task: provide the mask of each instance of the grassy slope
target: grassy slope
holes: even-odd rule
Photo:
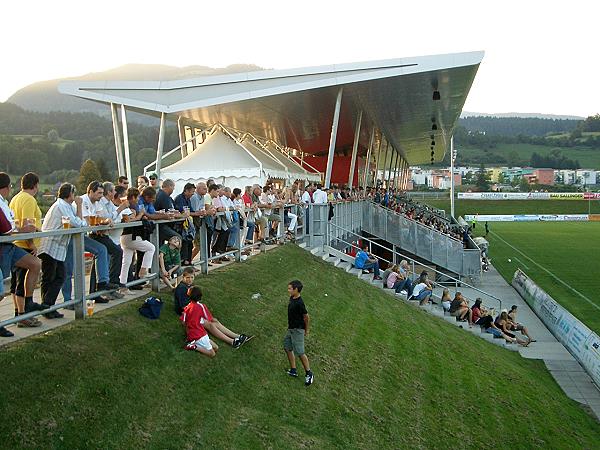
[[[198,280],[205,290],[205,300],[217,317],[233,328],[259,335],[239,351],[223,347],[214,361],[182,349],[182,333],[168,303],[159,321],[144,320],[136,312],[140,302],[132,302],[80,322],[0,351],[0,365],[3,369],[0,387],[0,431],[4,447],[129,448],[301,448],[452,448],[489,446],[498,436],[508,436],[512,447],[591,448],[600,441],[600,426],[573,401],[568,400],[539,361],[526,360],[396,300],[290,244],[240,265],[229,267]],[[306,282],[304,297],[314,325],[306,346],[316,376],[314,385],[307,389],[300,380],[284,376],[285,358],[280,345],[286,322],[286,282],[296,277]],[[251,292],[262,292],[260,301],[250,301]]]
[[[487,236],[490,243],[490,254],[494,265],[507,280],[511,280],[515,270],[518,266],[533,279],[557,301],[600,335],[600,309],[595,307],[566,287],[545,271],[508,245],[504,241],[515,247],[582,294],[600,308],[598,268],[597,259],[600,252],[600,223],[596,222],[576,223],[490,223],[491,234]],[[513,262],[508,262],[509,257]]]
[[[589,209],[590,213],[600,214],[600,201],[585,201],[563,200],[469,200],[457,199],[455,203],[455,210],[456,216],[463,216],[466,214],[573,214],[587,214]],[[426,203],[437,208],[443,209],[449,212],[450,208],[450,199],[445,200],[425,200]]]
[[[497,154],[506,158],[514,151],[518,154],[519,159],[529,162],[534,151],[540,155],[547,156],[554,150],[560,150],[561,154],[570,159],[578,160],[583,168],[600,169],[600,152],[596,149],[586,146],[562,147],[545,146],[530,144],[498,144],[496,148],[487,150],[473,147],[460,147],[459,153],[464,158],[471,158],[482,155],[482,152]]]

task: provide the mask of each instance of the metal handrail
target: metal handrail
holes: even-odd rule
[[[458,242],[463,242],[447,234],[441,232],[433,228],[427,226],[414,219],[408,217],[389,208],[383,206],[377,203],[372,200],[368,200],[368,202],[374,205],[383,209],[388,212],[403,218],[413,223],[419,227],[424,228],[429,231],[432,231],[440,235]]]
[[[455,282],[457,288],[459,283],[499,302],[499,309],[502,310],[502,300],[497,297],[482,290],[470,284],[460,280],[445,273],[441,272],[434,268],[420,262],[393,249],[391,249],[380,244],[375,241],[362,236],[361,235],[350,230],[345,229],[331,222],[329,225],[339,229],[346,233],[356,236],[361,240],[369,242],[370,247],[374,244],[388,251],[391,251],[393,255],[397,255],[411,262],[413,268],[412,272],[414,273],[414,269],[415,263],[422,266]],[[355,248],[360,248],[352,243],[349,243],[337,237],[331,237],[335,239],[339,240]],[[380,260],[393,264],[394,263],[384,258],[377,256]],[[442,285],[432,280],[437,285]],[[328,234],[328,240],[330,237]]]

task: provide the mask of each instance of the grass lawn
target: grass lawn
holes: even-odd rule
[[[600,201],[596,200],[592,201],[576,200],[470,200],[456,199],[455,204],[455,213],[457,217],[467,214],[575,214],[588,214],[589,211],[593,214],[600,214]],[[446,210],[449,215],[450,209],[450,200],[417,200],[417,201],[426,203],[437,208]]]
[[[520,160],[529,163],[531,156],[534,152],[543,156],[547,156],[554,150],[560,150],[561,154],[570,159],[578,160],[583,168],[592,169],[600,169],[600,152],[596,149],[584,145],[571,147],[548,146],[522,143],[510,144],[502,143],[491,149],[484,149],[476,147],[465,147],[461,146],[458,151],[458,158],[460,163],[461,158],[470,159],[483,155],[481,153],[490,154],[495,154],[507,158],[512,152],[516,152]]]
[[[16,139],[18,139],[22,140],[26,138],[31,138],[32,142],[39,142],[47,139],[47,137],[43,135],[11,135]],[[76,141],[60,138],[58,138],[58,139],[54,144],[61,148],[63,148],[69,143],[75,142]]]
[[[183,335],[172,309],[169,294],[160,320],[150,321],[138,315],[139,301],[129,303],[77,323],[1,350],[0,426],[3,448],[236,448],[485,448],[504,435],[512,448],[594,448],[600,441],[600,425],[576,403],[565,396],[540,361],[525,359],[399,301],[292,245],[288,245],[241,264],[231,266],[198,279],[213,314],[233,329],[258,336],[238,351],[223,346],[214,360],[183,350]],[[306,349],[315,373],[315,385],[305,389],[302,380],[285,376],[286,359],[280,345],[286,326],[286,282],[297,277],[305,282],[304,298],[313,323]],[[249,299],[253,291],[263,294],[259,301]]]
[[[600,222],[532,223],[495,223],[490,223],[490,233],[488,237],[492,262],[506,280],[511,280],[516,269],[520,268],[526,273],[552,297],[598,334],[600,334],[600,281],[597,258],[600,253]],[[579,295],[554,277],[558,278],[581,294]],[[513,262],[508,262],[509,257]]]

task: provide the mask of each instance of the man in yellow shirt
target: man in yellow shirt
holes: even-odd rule
[[[21,179],[21,191],[14,196],[9,204],[9,208],[13,211],[15,220],[20,226],[24,226],[28,224],[34,225],[37,231],[41,231],[41,211],[35,198],[39,188],[39,178],[37,174],[30,172],[24,175]],[[25,298],[25,279],[29,270],[21,268],[15,268],[12,274],[11,287],[15,309],[19,311],[19,304],[24,304],[26,312],[45,309],[42,305],[34,302],[32,298]],[[27,240],[18,240],[13,243],[36,257],[38,247],[40,243],[40,239],[31,239]]]

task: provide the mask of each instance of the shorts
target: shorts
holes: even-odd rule
[[[201,348],[206,350],[207,351],[211,351],[213,348],[210,342],[210,339],[208,335],[206,335],[197,340],[193,342],[195,344],[197,348]]]
[[[4,274],[10,274],[18,261],[22,258],[29,253],[25,250],[12,244],[2,243],[4,244],[0,244],[0,271]]]
[[[288,329],[283,341],[283,346],[286,351],[293,351],[296,355],[300,356],[305,353],[304,347],[304,343],[305,329]]]

